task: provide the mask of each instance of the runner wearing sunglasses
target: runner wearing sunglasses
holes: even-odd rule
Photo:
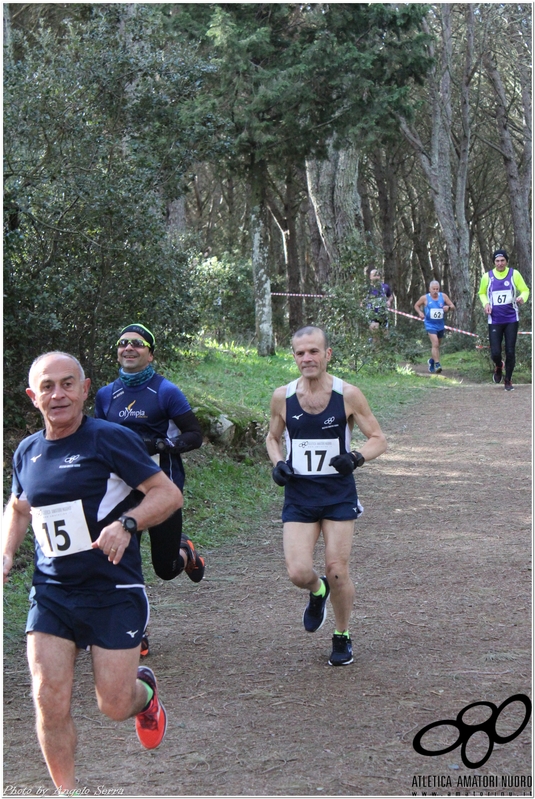
[[[155,372],[153,366],[155,338],[152,332],[142,324],[131,324],[122,329],[117,342],[117,356],[120,366],[118,379],[97,391],[95,406],[95,416],[129,427],[141,436],[149,453],[169,478],[183,491],[185,475],[181,454],[202,447],[202,431],[185,395],[177,386]],[[149,528],[152,561],[155,572],[161,579],[172,580],[184,570],[192,581],[198,583],[204,577],[205,561],[197,552],[190,538],[182,532],[182,510],[180,509],[162,524]],[[142,645],[141,655],[149,654],[148,638],[145,634]]]

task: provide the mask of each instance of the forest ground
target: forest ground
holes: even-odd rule
[[[167,736],[158,751],[144,751],[136,739],[133,720],[119,724],[100,715],[95,703],[89,654],[80,653],[72,708],[78,732],[77,773],[81,795],[166,796],[323,796],[503,795],[502,778],[506,780],[505,795],[531,795],[522,782],[531,779],[531,724],[509,744],[497,745],[486,764],[476,769],[465,766],[459,747],[444,755],[427,758],[413,749],[414,735],[430,722],[454,718],[468,703],[486,701],[499,705],[514,694],[529,694],[531,681],[531,386],[523,385],[506,394],[502,386],[462,384],[422,393],[422,401],[386,430],[389,452],[358,472],[359,495],[366,511],[358,523],[351,564],[357,590],[351,626],[355,663],[339,669],[328,666],[334,618],[330,606],[326,624],[314,636],[303,631],[301,620],[307,596],[288,581],[283,560],[279,502],[268,518],[251,518],[250,535],[207,553],[206,579],[196,586],[183,575],[173,582],[151,584],[151,654],[145,662],[155,670],[169,717]],[[4,661],[4,795],[52,795],[54,791],[36,741],[28,672],[22,638],[20,650]],[[496,727],[502,736],[514,733],[525,714],[518,701],[501,714]],[[473,762],[482,758],[490,744],[482,731],[472,737],[465,756]],[[428,748],[442,748],[455,739],[451,727],[423,740]],[[468,724],[482,723],[490,712],[479,707],[462,718]],[[317,549],[317,570],[323,574],[321,542]]]

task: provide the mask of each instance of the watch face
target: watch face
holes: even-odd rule
[[[123,526],[127,532],[133,533],[137,531],[137,524],[134,518],[128,517],[123,517],[122,520]]]

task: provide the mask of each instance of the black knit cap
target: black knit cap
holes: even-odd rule
[[[138,334],[142,336],[145,341],[150,344],[150,350],[152,354],[155,346],[155,338],[152,332],[146,327],[144,325],[135,323],[136,324],[131,324],[122,329],[119,335],[119,339],[127,332],[133,332]]]
[[[500,256],[504,257],[507,262],[509,258],[509,257],[507,253],[504,249],[497,249],[493,254],[493,262],[496,258],[496,257]]]

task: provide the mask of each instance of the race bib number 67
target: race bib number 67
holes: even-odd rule
[[[337,474],[337,470],[329,465],[330,460],[340,453],[339,439],[324,439],[320,440],[300,439],[292,439],[292,464],[295,474],[307,476],[311,477],[332,474]]]
[[[512,290],[508,289],[504,289],[499,291],[492,291],[492,305],[502,305],[511,304],[513,301],[513,295]]]
[[[59,557],[91,549],[92,542],[85,517],[81,500],[74,501],[45,506],[31,508],[33,532],[43,552],[46,557]]]

